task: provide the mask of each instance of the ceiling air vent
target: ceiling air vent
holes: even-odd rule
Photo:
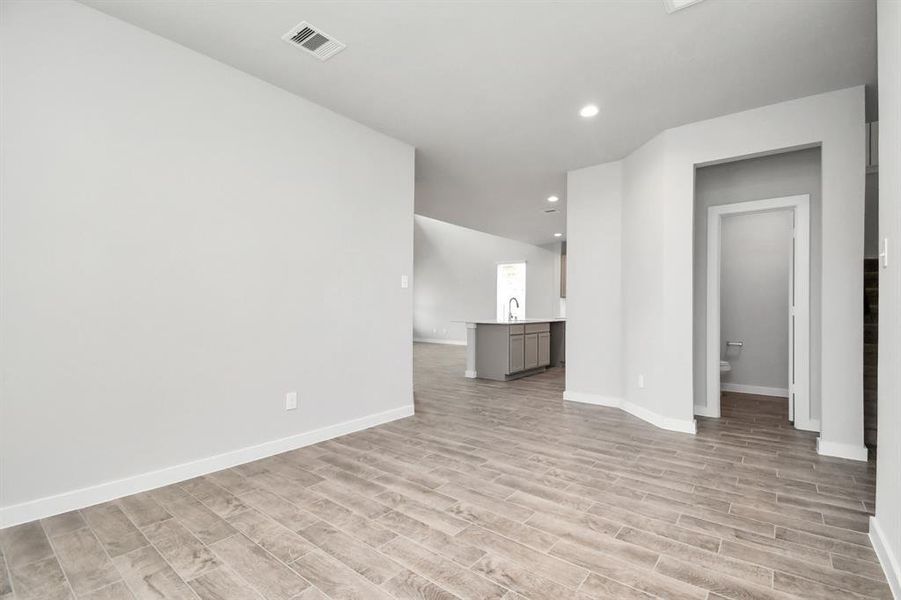
[[[324,61],[335,55],[346,47],[345,44],[338,41],[328,34],[304,21],[295,26],[282,37],[284,41],[309,53]]]

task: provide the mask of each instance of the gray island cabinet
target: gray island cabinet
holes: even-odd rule
[[[562,366],[564,323],[563,319],[530,320],[503,322],[493,321],[467,321],[467,366],[465,375],[470,378],[480,378],[504,381],[527,376],[543,371],[550,366]]]

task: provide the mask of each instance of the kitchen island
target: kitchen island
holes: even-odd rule
[[[553,366],[563,366],[565,341],[565,318],[525,319],[508,321],[486,320],[465,321],[467,334],[467,357],[465,377],[507,381],[539,373]]]

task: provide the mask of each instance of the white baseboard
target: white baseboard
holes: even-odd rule
[[[592,393],[576,392],[565,390],[563,394],[564,400],[609,407],[613,407],[620,408],[624,399],[617,397],[610,397]]]
[[[313,444],[413,415],[414,405],[408,405],[314,430],[170,467],[18,504],[0,507],[0,528],[7,527],[94,505],[132,494],[142,492]]]
[[[693,410],[694,415],[699,416],[714,418],[720,418],[720,413],[716,408],[712,408],[705,405],[694,405]]]
[[[806,423],[796,419],[794,423],[795,428],[802,430],[815,432],[819,433],[821,430],[820,423],[820,419],[809,419]]]
[[[464,375],[467,378],[473,379],[477,378],[477,371],[473,370],[465,370]]]
[[[598,394],[569,391],[564,391],[563,396],[564,400],[602,406],[618,408],[660,428],[673,431],[692,434],[696,434],[696,423],[694,419],[687,420],[675,419],[663,416],[621,398],[605,396]]]
[[[457,340],[442,338],[415,338],[412,340],[416,343],[420,343],[441,344],[447,345],[466,346],[467,342],[464,340]]]
[[[747,385],[734,383],[724,383],[721,383],[721,389],[725,391],[750,394],[788,398],[789,393],[788,389],[762,386]]]
[[[868,451],[866,446],[835,442],[826,441],[819,437],[817,439],[817,453],[821,455],[847,459],[866,462],[868,459]]]
[[[876,517],[871,516],[869,538],[876,554],[879,560],[893,595],[897,599],[901,599],[901,564],[890,545]]]

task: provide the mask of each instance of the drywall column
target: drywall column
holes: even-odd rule
[[[614,162],[569,172],[567,178],[567,270],[566,399],[617,406],[623,399],[622,376],[622,258],[621,221],[622,199],[622,163]]]
[[[663,230],[661,254],[663,262],[663,303],[662,307],[663,319],[662,337],[665,362],[662,372],[664,377],[657,395],[660,405],[657,410],[671,418],[693,422],[694,412],[693,377],[693,324],[691,318],[693,314],[692,293],[694,202],[694,165],[679,161],[678,138],[669,131],[661,135],[665,145],[662,160],[663,181],[660,186],[658,210],[663,214]],[[677,190],[689,190],[687,195],[676,194]]]
[[[845,113],[833,125],[832,135],[822,143],[822,223],[821,338],[822,342],[821,365],[821,434],[818,440],[818,451],[822,454],[866,461],[868,454],[863,442],[863,321],[861,316],[864,245],[865,179],[865,140],[863,88],[858,88],[861,96],[853,113]],[[849,173],[851,166],[857,167]]]
[[[876,503],[876,515],[871,520],[870,537],[896,598],[901,598],[901,488],[901,402],[901,373],[897,367],[901,362],[901,250],[901,175],[898,170],[901,160],[901,4],[893,0],[880,0],[877,7],[880,126],[879,154],[882,167],[879,176],[879,217],[880,239],[888,239],[888,264],[880,268],[878,406],[879,416]]]

